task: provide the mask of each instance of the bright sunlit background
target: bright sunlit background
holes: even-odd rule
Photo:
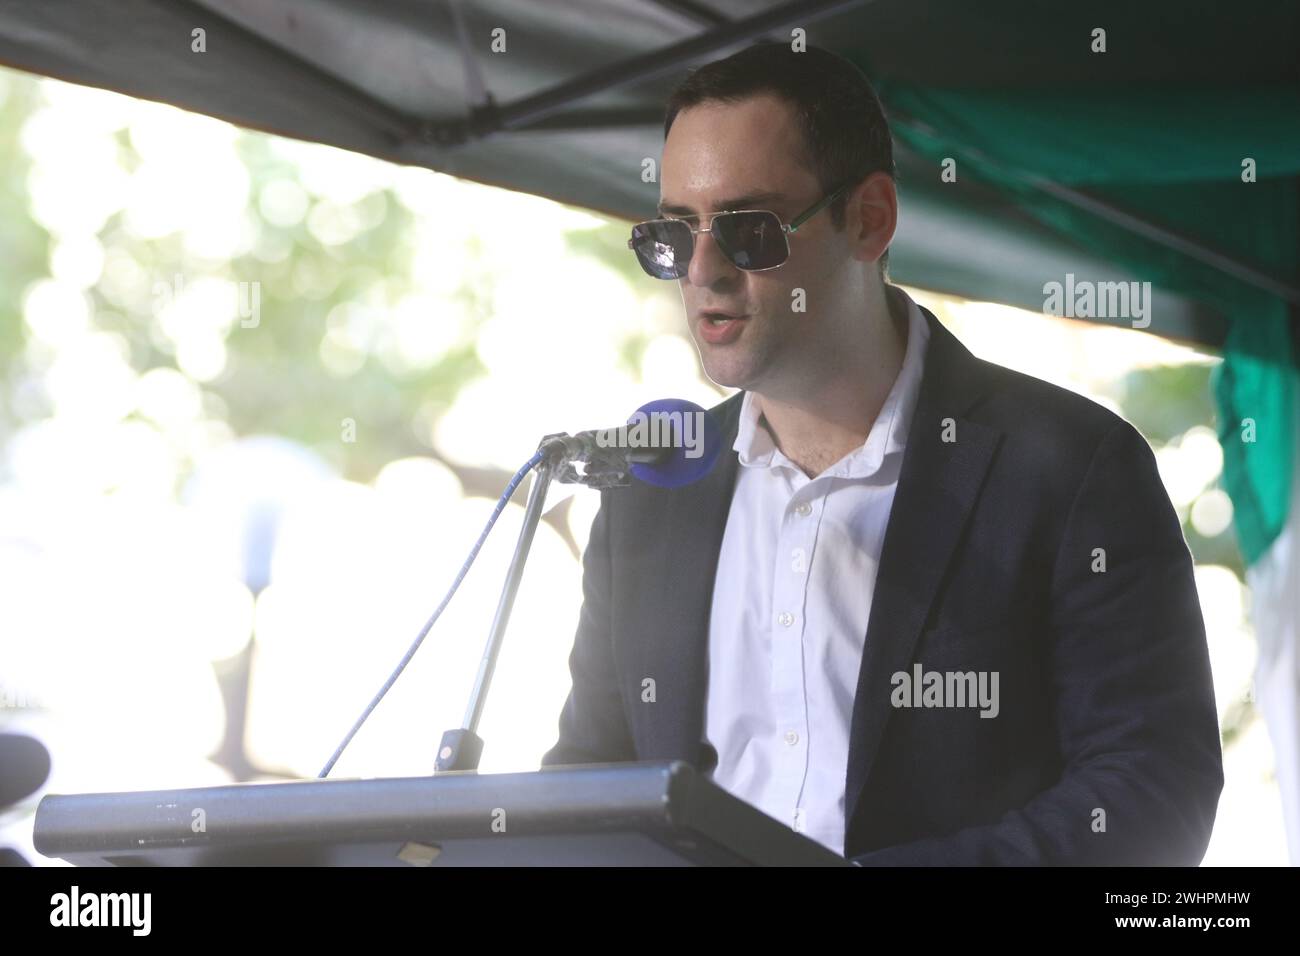
[[[249,131],[163,106],[0,69],[0,546],[0,728],[34,734],[51,748],[55,767],[45,793],[133,790],[315,775],[443,595],[511,476],[547,433],[611,425],[647,400],[675,395],[709,407],[729,394],[703,379],[674,285],[645,278],[624,246],[628,225],[530,196]],[[1216,358],[1152,336],[909,290],[979,356],[1073,389],[1124,414],[1151,442],[1197,563],[1224,739],[1226,783],[1206,864],[1285,864],[1285,841],[1267,731],[1250,702],[1255,649],[1207,383]],[[591,490],[555,486],[533,548],[481,729],[484,771],[532,770],[555,739],[580,601],[581,554],[599,497]],[[334,777],[429,774],[442,731],[459,726],[523,513],[521,488],[423,649],[334,769]],[[0,818],[0,841],[36,861],[30,830],[38,795]]]

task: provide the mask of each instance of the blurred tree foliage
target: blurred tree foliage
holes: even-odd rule
[[[122,211],[112,215],[97,235],[107,256],[120,252],[138,264],[150,285],[188,285],[213,275],[257,292],[261,309],[255,329],[235,321],[226,339],[226,369],[202,385],[208,417],[224,419],[236,434],[272,433],[296,440],[316,451],[348,477],[364,481],[394,457],[430,453],[430,425],[467,382],[483,373],[471,337],[428,366],[405,367],[381,360],[370,340],[359,366],[343,375],[321,362],[322,345],[333,310],[352,304],[383,314],[416,287],[411,268],[413,216],[389,188],[370,193],[343,212],[365,224],[351,240],[325,245],[307,226],[307,217],[289,227],[271,222],[260,211],[258,199],[267,184],[299,177],[294,163],[275,152],[270,136],[240,131],[236,147],[251,179],[246,213],[258,233],[258,250],[219,264],[189,256],[180,233],[140,239],[124,226]],[[42,104],[39,79],[5,70],[0,77],[6,94],[0,116],[0,161],[7,172],[0,184],[0,423],[5,434],[48,413],[24,354],[23,293],[32,283],[50,276],[49,257],[54,240],[30,215],[28,181],[32,164],[19,139],[23,124]],[[173,343],[160,333],[153,301],[126,308],[105,294],[102,280],[88,290],[96,329],[118,333],[129,345],[130,363],[137,373],[176,364]],[[491,285],[471,268],[451,297],[475,325],[491,308]],[[130,173],[141,161],[125,129],[117,134],[120,164]],[[348,420],[355,422],[355,442],[341,439]],[[197,177],[190,188],[199,193],[206,185]]]
[[[37,98],[36,82],[12,73],[0,79],[9,81],[0,90],[0,167],[6,171],[0,179],[0,374],[6,384],[13,383],[18,372],[19,352],[23,344],[23,326],[21,316],[22,293],[29,283],[46,274],[47,235],[28,215],[26,185],[28,162],[19,142],[21,125]],[[17,423],[13,410],[11,389],[0,389],[0,428],[10,434]]]
[[[679,308],[680,299],[674,284],[661,283],[649,279],[626,247],[631,228],[624,222],[612,221],[594,228],[566,231],[564,238],[566,250],[571,256],[581,256],[592,260],[624,278],[631,287],[646,290],[645,297],[661,296],[675,308]],[[623,369],[633,375],[639,375],[644,354],[652,338],[650,333],[639,331],[630,334],[624,339],[621,357]]]
[[[1129,373],[1121,382],[1117,398],[1127,419],[1134,424],[1155,447],[1176,441],[1195,425],[1213,425],[1215,413],[1209,382],[1211,365],[1187,364],[1141,369]],[[1232,527],[1221,534],[1209,537],[1200,534],[1189,519],[1184,522],[1183,530],[1194,558],[1198,564],[1216,564],[1230,567],[1244,582],[1245,569]],[[1222,475],[1208,489],[1222,490]]]

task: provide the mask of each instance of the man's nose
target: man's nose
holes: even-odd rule
[[[711,285],[720,278],[738,271],[718,246],[714,238],[710,232],[702,230],[695,237],[694,248],[688,270],[688,277],[692,285],[703,287]]]

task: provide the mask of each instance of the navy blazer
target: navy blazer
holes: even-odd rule
[[[920,390],[886,532],[857,683],[845,777],[845,856],[863,865],[1198,864],[1206,850],[1223,781],[1220,740],[1205,633],[1188,550],[1147,441],[1124,419],[1073,392],[976,358],[925,309],[931,333]],[[560,715],[558,740],[541,765],[680,759],[700,767],[710,760],[703,736],[708,667],[708,630],[716,567],[738,465],[734,444],[742,392],[711,409],[723,431],[723,451],[705,479],[675,490],[644,485],[603,491],[584,558],[582,608],[569,664],[574,684]],[[990,720],[975,707],[895,707],[892,674],[927,671],[999,672],[999,713]],[[644,678],[655,680],[654,702],[641,699]]]

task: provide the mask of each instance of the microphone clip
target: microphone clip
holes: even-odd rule
[[[585,442],[563,432],[544,436],[537,449],[546,453],[546,457],[552,466],[552,480],[562,483],[579,484],[598,489],[630,486],[632,482],[626,452],[616,447],[602,447],[591,442]],[[585,469],[580,473],[574,466],[574,462],[585,463]]]

